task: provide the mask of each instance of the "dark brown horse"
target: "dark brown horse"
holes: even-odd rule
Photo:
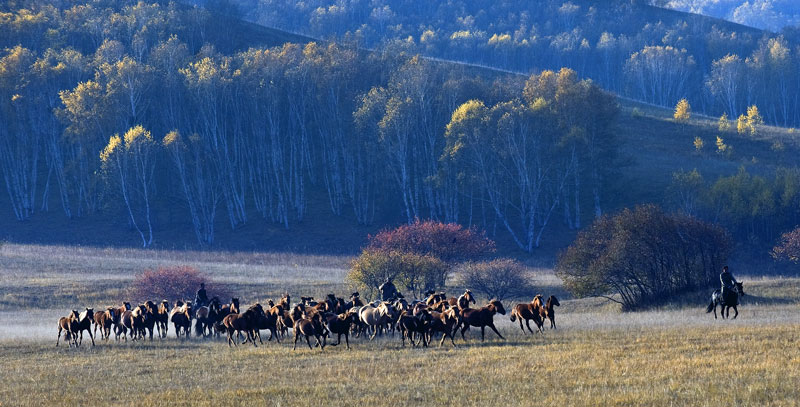
[[[316,346],[320,346],[321,350],[324,350],[326,343],[327,330],[323,323],[322,314],[312,309],[308,314],[304,313],[300,319],[296,321],[293,328],[294,332],[294,343],[293,350],[296,350],[297,342],[302,334],[305,336],[309,348],[313,350],[313,348],[310,343],[310,337],[313,336],[316,340]]]
[[[429,332],[431,336],[436,332],[443,333],[440,343],[440,346],[442,346],[446,337],[449,337],[454,348],[456,346],[454,342],[454,327],[458,325],[460,316],[458,308],[450,308],[442,312],[432,311],[431,312],[432,319],[429,328]]]
[[[58,334],[56,346],[59,346],[59,342],[63,331],[64,335],[65,341],[67,341],[70,348],[74,344],[76,348],[78,345],[77,340],[77,336],[73,332],[73,324],[76,324],[79,319],[79,315],[78,311],[74,310],[66,317],[59,318],[58,325]]]
[[[266,330],[270,331],[270,335],[267,341],[271,341],[274,337],[279,344],[281,339],[278,336],[278,328],[277,324],[279,316],[277,313],[270,313],[272,312],[265,313],[262,308],[256,315],[254,323],[254,336],[258,338],[259,343],[263,344],[259,330]],[[260,304],[256,304],[260,308]],[[279,307],[280,306],[275,306],[272,308]]]
[[[397,329],[399,330],[401,334],[402,346],[405,346],[405,339],[408,338],[412,346],[416,346],[414,339],[416,333],[421,339],[423,347],[428,347],[427,335],[432,318],[431,314],[426,310],[422,310],[418,315],[413,315],[405,311],[401,313],[396,324]]]
[[[530,320],[534,321],[537,327],[539,333],[543,333],[543,316],[545,312],[541,294],[537,294],[530,303],[520,304],[515,305],[512,310],[510,318],[511,322],[515,322],[518,318],[519,320],[520,327],[524,334],[523,319],[525,322],[529,332],[534,333],[529,324]]]
[[[544,308],[546,318],[550,320],[551,324],[551,329],[556,329],[555,317],[555,313],[554,306],[560,306],[558,299],[554,295],[550,295],[548,299]]]
[[[461,311],[461,331],[462,339],[466,340],[464,334],[469,328],[470,326],[481,327],[482,342],[485,338],[485,327],[490,327],[501,339],[505,339],[498,331],[495,326],[493,320],[494,315],[498,313],[504,316],[506,312],[501,302],[493,299],[484,307],[477,309],[468,308]]]
[[[346,345],[346,349],[350,350],[349,339],[350,328],[352,324],[358,321],[358,314],[352,308],[346,312],[339,314],[328,314],[324,316],[328,330],[333,334],[337,334],[337,342],[334,344],[329,345],[331,346],[336,346],[340,344],[342,335],[345,335]]]
[[[83,331],[87,331],[90,337],[92,342],[92,346],[96,346],[95,345],[94,337],[92,333],[92,324],[94,319],[94,315],[93,308],[85,308],[85,311],[80,313],[77,321],[72,321],[71,326],[71,335],[79,334],[79,338],[78,347],[82,342]]]
[[[178,301],[175,306],[171,311],[169,315],[169,319],[173,324],[176,331],[176,337],[180,337],[182,333],[188,338],[191,333],[192,320],[193,312],[191,302],[183,303],[182,301]]]

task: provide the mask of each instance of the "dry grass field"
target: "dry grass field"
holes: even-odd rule
[[[558,311],[559,330],[547,330],[543,336],[525,335],[503,315],[495,318],[505,341],[488,332],[485,344],[475,330],[467,333],[468,341],[456,340],[458,347],[401,348],[399,338],[353,339],[351,352],[341,346],[310,350],[306,346],[292,352],[290,341],[230,349],[223,341],[165,339],[141,343],[100,343],[75,349],[55,346],[57,317],[81,305],[99,307],[122,301],[127,282],[141,269],[171,264],[190,264],[232,285],[245,302],[273,297],[287,289],[294,295],[322,295],[330,290],[343,295],[349,288],[343,279],[348,258],[260,254],[164,252],[5,245],[0,251],[0,405],[283,405],[544,405],[689,405],[693,406],[800,405],[800,279],[750,278],[744,276],[746,296],[736,321],[715,320],[705,312],[702,295],[688,296],[684,301],[646,312],[620,313],[614,306],[598,299],[573,300],[565,297]],[[555,277],[545,270],[534,273],[535,284],[546,294],[562,292]]]

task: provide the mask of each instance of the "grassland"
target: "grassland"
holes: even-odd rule
[[[566,294],[558,311],[559,328],[538,336],[525,335],[503,315],[495,318],[505,341],[488,332],[485,344],[477,331],[468,332],[468,342],[456,340],[458,347],[402,348],[398,338],[353,339],[351,352],[341,346],[310,350],[303,346],[292,352],[290,341],[231,349],[221,341],[167,339],[141,343],[102,343],[77,349],[55,348],[55,320],[68,309],[83,306],[99,307],[122,301],[126,284],[137,270],[164,264],[191,264],[235,286],[247,302],[273,297],[287,289],[294,295],[347,291],[343,277],[348,258],[337,256],[300,256],[288,254],[198,253],[6,245],[0,250],[0,384],[0,405],[262,405],[559,405],[798,405],[800,392],[800,278],[757,278],[742,276],[747,293],[736,321],[715,320],[704,311],[704,293],[690,294],[676,303],[645,312],[621,313],[611,304],[599,299],[570,299],[549,270],[535,270],[534,283],[545,293]]]

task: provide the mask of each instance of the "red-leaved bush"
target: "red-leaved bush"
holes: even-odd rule
[[[149,300],[159,300],[166,299],[172,302],[179,299],[188,300],[193,300],[196,292],[199,288],[201,283],[205,283],[205,287],[209,297],[218,296],[223,299],[229,296],[224,286],[215,283],[205,274],[189,266],[173,266],[171,267],[160,267],[156,270],[146,270],[136,276],[130,287],[130,293],[134,300],[140,301]]]
[[[495,251],[495,243],[482,232],[472,229],[466,229],[455,223],[444,223],[430,220],[422,221],[417,219],[414,223],[398,227],[394,229],[386,229],[373,236],[369,236],[369,243],[365,250],[373,252],[378,251],[412,253],[422,256],[433,256],[447,263],[452,263],[471,260],[480,260]]]

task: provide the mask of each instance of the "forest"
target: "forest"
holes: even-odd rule
[[[427,2],[422,7],[417,1],[393,0],[344,2],[327,0],[300,2],[281,0],[232,0],[229,5],[250,20],[269,26],[295,31],[317,38],[350,40],[370,48],[396,43],[428,56],[483,65],[525,73],[567,67],[576,71],[580,77],[590,78],[603,88],[626,97],[670,108],[685,97],[699,114],[738,117],[752,104],[760,107],[768,124],[796,127],[800,124],[800,111],[797,104],[800,33],[796,26],[787,26],[775,34],[720,20],[659,8],[642,1],[618,0],[601,2],[584,0],[554,1],[549,0],[488,2],[470,1]]]
[[[405,53],[368,53],[343,45],[313,42],[241,49],[216,34],[208,11],[179,4],[92,2],[64,6],[36,3],[4,13],[2,71],[2,109],[5,119],[0,130],[3,176],[15,217],[23,222],[39,211],[59,210],[68,218],[91,217],[101,213],[124,217],[145,248],[155,242],[159,217],[179,215],[190,222],[198,243],[211,246],[220,219],[233,231],[256,215],[286,228],[311,216],[343,215],[368,225],[377,217],[397,212],[402,219],[431,218],[480,225],[499,224],[522,250],[531,251],[546,237],[549,220],[560,216],[575,227],[602,208],[604,180],[613,167],[616,144],[611,130],[617,111],[615,99],[571,70],[547,71],[524,80],[515,77],[478,75]],[[309,214],[309,202],[324,201],[328,209]],[[593,204],[588,209],[579,203],[591,195]],[[44,39],[33,33],[47,31]]]
[[[170,245],[158,237],[167,230],[185,231],[199,247],[217,246],[221,229],[227,237],[250,225],[291,230],[300,225],[315,231],[332,219],[372,229],[429,218],[481,229],[513,248],[527,254],[552,241],[554,247],[604,213],[642,202],[640,191],[629,187],[631,167],[644,146],[626,144],[640,129],[641,108],[683,106],[685,117],[648,130],[658,134],[691,134],[694,140],[681,147],[689,161],[722,163],[714,167],[662,173],[649,183],[646,201],[661,203],[668,209],[720,223],[733,231],[737,241],[767,248],[797,224],[800,176],[792,159],[772,159],[794,155],[794,140],[762,142],[765,124],[794,125],[799,121],[797,60],[800,50],[790,28],[776,34],[632,2],[534,2],[525,6],[505,1],[482,12],[481,3],[430,3],[424,8],[408,2],[319,4],[261,1],[250,4],[217,0],[201,6],[170,2],[95,0],[53,2],[29,0],[3,3],[0,16],[0,168],[7,197],[1,201],[19,223],[40,218],[109,223],[127,231],[125,241],[143,246]],[[715,122],[713,131],[685,124],[691,114],[703,118],[705,112]],[[244,22],[240,16],[265,25],[301,31],[294,34]],[[439,16],[437,22],[423,22],[430,15]]]

